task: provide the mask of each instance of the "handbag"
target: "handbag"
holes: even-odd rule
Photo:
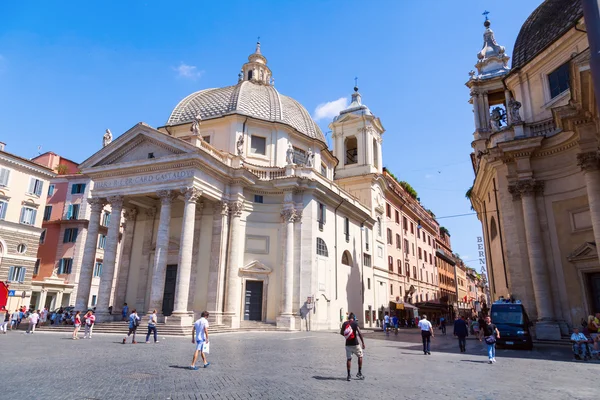
[[[486,344],[491,345],[496,343],[496,339],[495,336],[491,335],[493,336],[486,336],[485,339]]]

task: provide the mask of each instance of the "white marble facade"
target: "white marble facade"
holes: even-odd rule
[[[124,302],[143,313],[154,309],[187,326],[202,310],[208,310],[215,323],[236,327],[244,320],[260,320],[288,329],[328,329],[337,327],[347,312],[355,312],[364,324],[366,310],[375,309],[373,264],[364,266],[363,249],[374,248],[373,228],[377,220],[372,202],[365,204],[332,181],[338,161],[328,148],[323,135],[306,110],[293,99],[279,94],[272,85],[271,74],[259,46],[244,66],[237,85],[218,89],[208,89],[190,95],[175,108],[166,126],[156,129],[140,122],[79,165],[93,181],[88,239],[81,268],[76,307],[83,310],[88,305],[95,246],[102,207],[109,203],[115,215],[123,215],[110,221],[98,296],[97,311],[99,320],[110,320],[108,306],[118,315]]]

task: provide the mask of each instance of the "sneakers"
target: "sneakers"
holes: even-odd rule
[[[210,364],[210,362],[206,362],[208,363],[204,364],[204,368],[207,368]]]
[[[359,372],[358,374],[357,372],[356,378],[362,380],[366,379],[365,378],[363,374],[362,376],[362,373]]]
[[[351,377],[352,376],[348,375],[346,380],[349,382],[350,380],[351,382]]]
[[[427,355],[431,355],[431,351],[430,353],[428,350]]]
[[[496,362],[495,356],[492,360],[493,363],[497,363]]]
[[[126,344],[126,340],[125,338],[122,340],[122,344]]]
[[[147,341],[144,343],[148,344],[151,342]]]
[[[491,364],[493,363],[492,359],[490,359],[488,363]]]
[[[189,369],[192,370],[197,370],[200,368],[196,366],[190,366]]]

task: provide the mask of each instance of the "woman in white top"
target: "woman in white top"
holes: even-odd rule
[[[149,315],[148,328],[146,339],[146,343],[150,343],[149,341],[150,335],[153,331],[154,337],[154,343],[158,343],[157,336],[156,323],[157,325],[157,314],[156,316],[157,311],[153,309],[153,314]]]

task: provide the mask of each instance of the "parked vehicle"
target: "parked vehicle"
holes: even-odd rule
[[[499,301],[492,304],[491,311],[491,317],[492,321],[497,327],[500,333],[500,337],[497,341],[498,347],[522,348],[530,351],[533,347],[531,331],[530,329],[533,325],[529,319],[524,307],[519,301],[511,302]]]

